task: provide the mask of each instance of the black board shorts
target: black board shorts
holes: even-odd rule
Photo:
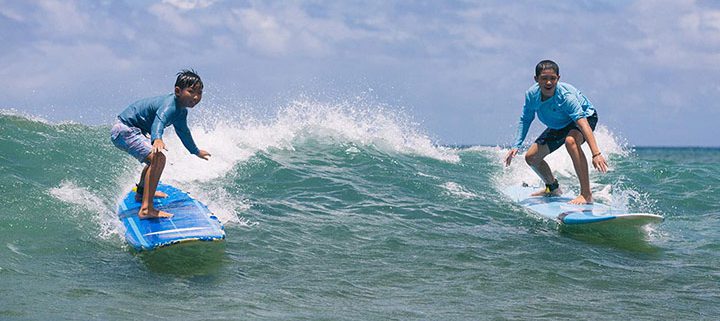
[[[556,150],[560,147],[565,143],[565,139],[568,135],[571,130],[575,129],[579,131],[581,130],[576,126],[578,125],[574,121],[566,126],[560,129],[554,129],[548,128],[544,131],[541,134],[535,141],[539,146],[544,144],[548,146],[551,153]],[[590,126],[593,131],[595,130],[598,120],[597,111],[591,116],[586,118]]]

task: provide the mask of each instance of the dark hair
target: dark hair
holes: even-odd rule
[[[560,75],[559,71],[559,67],[554,61],[548,60],[543,60],[536,65],[535,71],[535,75],[536,77],[540,75],[543,70],[550,69],[554,70],[557,75]]]
[[[177,77],[176,81],[175,86],[183,89],[197,85],[199,85],[201,88],[204,87],[203,83],[200,77],[194,70],[190,69],[184,69],[177,73]]]

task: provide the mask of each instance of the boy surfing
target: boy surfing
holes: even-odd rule
[[[162,150],[167,150],[162,139],[165,128],[173,124],[176,133],[187,150],[198,157],[207,160],[211,156],[207,151],[199,149],[195,144],[187,124],[187,111],[197,105],[202,98],[203,84],[199,76],[192,70],[182,70],[177,75],[174,92],[166,95],[143,99],[130,104],[118,117],[116,122],[111,130],[111,140],[116,147],[128,153],[145,165],[137,185],[135,200],[142,203],[138,215],[139,219],[158,218],[170,218],[172,214],[153,208],[153,197],[168,197],[165,193],[156,191],[162,173],[166,163],[166,157]]]
[[[531,124],[536,115],[548,128],[538,137],[525,154],[525,159],[528,165],[538,174],[545,184],[545,188],[531,195],[536,196],[553,196],[562,194],[558,182],[544,158],[564,144],[572,160],[575,171],[579,181],[581,190],[579,195],[568,203],[575,204],[589,204],[593,202],[589,179],[589,169],[586,157],[581,147],[586,140],[592,154],[591,158],[594,168],[603,173],[607,171],[607,163],[598,147],[593,133],[598,120],[597,112],[592,104],[578,89],[567,83],[560,82],[559,66],[551,60],[544,60],[536,65],[534,79],[536,83],[526,91],[522,115],[520,119],[515,143],[505,157],[504,162],[508,167],[525,139]]]

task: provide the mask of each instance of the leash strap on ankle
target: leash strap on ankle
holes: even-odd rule
[[[556,178],[555,181],[553,183],[549,184],[545,184],[546,188],[544,193],[549,194],[559,188],[559,183]]]

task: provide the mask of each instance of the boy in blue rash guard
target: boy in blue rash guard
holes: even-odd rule
[[[560,77],[558,64],[549,60],[544,60],[537,64],[534,78],[537,83],[526,92],[525,103],[519,125],[515,143],[505,157],[505,165],[509,166],[513,157],[515,157],[525,138],[529,128],[536,115],[548,127],[535,141],[527,151],[525,157],[527,163],[539,175],[546,185],[545,189],[532,194],[533,196],[550,195],[561,195],[559,185],[544,158],[564,144],[572,160],[575,171],[580,183],[581,190],[579,196],[569,202],[573,204],[587,204],[592,203],[592,193],[590,189],[588,163],[581,146],[586,140],[592,153],[592,163],[594,168],[604,173],[607,171],[607,164],[597,145],[593,132],[597,123],[597,114],[594,107],[582,93],[570,84],[559,82]]]
[[[183,70],[178,73],[175,85],[174,93],[161,96],[143,99],[130,104],[119,116],[111,131],[111,140],[116,147],[127,152],[145,165],[137,185],[136,201],[142,202],[138,215],[140,219],[157,218],[170,218],[172,214],[154,209],[152,201],[153,197],[168,197],[165,193],[155,191],[166,162],[166,157],[162,151],[167,150],[162,139],[165,128],[173,124],[178,137],[189,152],[207,161],[211,155],[207,151],[199,149],[195,144],[187,124],[188,108],[192,108],[198,104],[202,98],[203,84],[199,76],[192,70]]]

